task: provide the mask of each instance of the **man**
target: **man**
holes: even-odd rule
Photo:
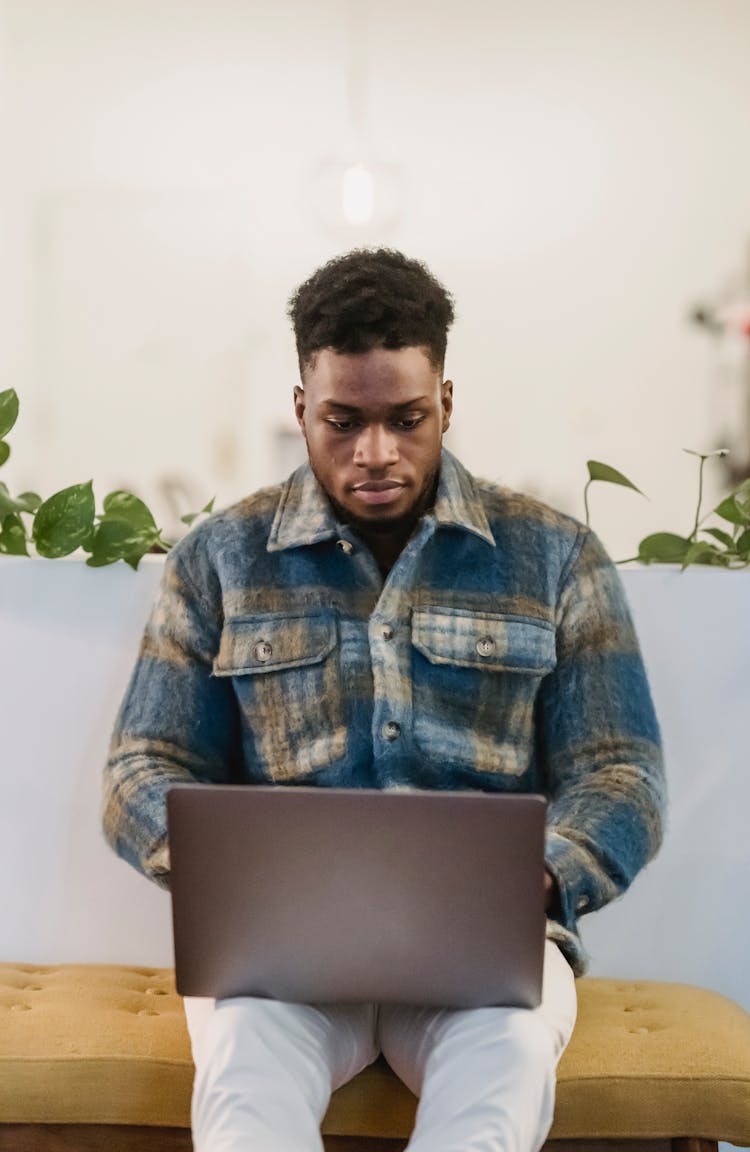
[[[163,583],[115,729],[106,776],[105,830],[115,850],[158,883],[169,884],[164,794],[175,782],[196,781],[544,792],[549,800],[546,852],[548,925],[542,1006],[535,1010],[492,1008],[458,1012],[372,1005],[307,1007],[249,998],[185,1001],[196,1067],[192,1122],[197,1152],[321,1149],[319,1126],[332,1090],[382,1053],[420,1100],[411,1152],[534,1151],[544,1143],[553,1115],[555,1070],[575,1020],[574,975],[584,968],[576,920],[622,893],[659,845],[665,792],[659,735],[639,650],[617,574],[591,531],[536,500],[473,478],[441,444],[452,413],[452,382],[442,379],[447,332],[454,316],[451,298],[424,266],[392,250],[355,251],[328,263],[299,288],[290,303],[302,377],[293,399],[310,461],[283,484],[263,490],[197,526],[167,557]]]

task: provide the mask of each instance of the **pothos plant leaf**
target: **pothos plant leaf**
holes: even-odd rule
[[[0,553],[19,556],[21,555],[28,556],[27,539],[26,532],[20,516],[11,512],[2,519],[0,533]]]
[[[714,513],[733,524],[741,526],[750,525],[750,477],[741,483],[738,488],[727,497],[714,509]]]
[[[38,509],[42,501],[38,494],[30,492],[23,493],[14,499],[10,495],[6,485],[0,482],[0,519],[10,513],[26,512],[33,513]]]
[[[708,534],[728,548],[734,547],[734,543],[731,535],[723,530],[715,527],[703,529],[706,534]]]
[[[744,519],[744,523],[750,524],[750,477],[741,483],[739,487],[733,494],[735,503]]]
[[[667,532],[659,532],[648,536],[639,543],[638,560],[643,563],[675,563],[683,561],[691,546],[691,539]]]
[[[184,523],[189,526],[203,514],[210,514],[213,510],[216,497],[214,497],[198,513],[191,513],[184,515],[180,518],[182,523]]]
[[[720,565],[724,563],[725,554],[713,544],[707,541],[694,541],[687,550],[683,558],[682,565],[683,570],[692,563]]]
[[[158,530],[153,516],[146,504],[132,493],[122,490],[117,490],[104,497],[103,506],[105,516],[100,519],[111,517],[119,521],[126,521],[134,530],[147,532],[152,531],[158,535]]]
[[[602,481],[626,487],[635,491],[642,495],[645,495],[633,482],[622,473],[608,465],[598,461],[589,460],[587,463],[590,481]]]
[[[588,500],[588,489],[594,481],[602,481],[626,487],[637,492],[641,495],[645,495],[631,480],[618,470],[600,461],[588,460],[587,464],[589,479],[584,488],[583,499],[584,497],[585,520],[587,526],[590,522],[590,516]]]
[[[714,513],[723,519],[736,525],[744,525],[746,522],[746,518],[736,501],[734,494],[726,498],[714,509]]]
[[[41,504],[36,513],[33,528],[33,541],[38,553],[46,558],[57,558],[68,555],[87,542],[91,538],[94,526],[95,505],[93,491],[93,481],[84,484],[74,485],[60,491]]]
[[[145,503],[132,493],[118,489],[105,497],[102,514],[96,515],[93,482],[84,484],[74,485],[56,493],[45,502],[36,492],[25,492],[17,497],[11,496],[8,487],[0,481],[0,554],[29,555],[27,543],[32,542],[39,556],[54,558],[66,556],[81,548],[90,553],[87,563],[95,568],[122,559],[135,569],[144,554],[150,551],[168,552],[173,543],[164,540],[151,512]],[[19,403],[15,389],[0,390],[0,465],[7,459],[11,449],[3,438],[13,427],[18,417]],[[199,515],[213,511],[214,499],[199,513],[182,519],[189,524]],[[24,514],[31,516],[30,537],[23,519]]]
[[[154,523],[153,528],[140,529],[127,520],[109,515],[101,520],[94,528],[88,547],[91,553],[86,562],[90,567],[103,567],[122,559],[136,570],[143,555],[150,551],[160,534]]]
[[[7,433],[12,429],[16,422],[19,410],[19,402],[17,394],[14,389],[0,391],[0,440],[3,440]]]

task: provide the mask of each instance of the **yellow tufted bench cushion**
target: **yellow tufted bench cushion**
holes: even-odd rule
[[[175,994],[172,970],[95,965],[39,966],[0,964],[0,1125],[128,1125],[188,1128],[192,1074],[189,1044],[180,997]],[[573,1039],[560,1065],[553,1139],[645,1139],[693,1137],[750,1145],[750,1016],[736,1004],[714,993],[684,985],[592,979],[579,980],[579,1017]],[[413,1122],[416,1101],[381,1061],[334,1094],[322,1131],[330,1136],[407,1138]]]

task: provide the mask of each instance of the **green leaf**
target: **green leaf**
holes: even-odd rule
[[[3,439],[16,423],[19,410],[19,402],[17,394],[14,389],[9,389],[4,391],[0,392],[0,439]]]
[[[7,488],[4,484],[0,484],[0,519],[11,513],[26,512],[35,512],[41,503],[41,497],[34,493],[24,493],[15,499],[10,496]]]
[[[181,522],[189,526],[203,514],[210,514],[213,510],[216,497],[215,495],[204,507],[200,512],[186,514],[181,517]]]
[[[117,520],[129,523],[135,530],[148,531],[156,530],[156,524],[153,516],[146,504],[133,494],[123,490],[117,490],[107,495],[104,500],[103,505],[105,515],[102,519],[112,517]]]
[[[645,495],[636,485],[620,472],[613,468],[603,463],[597,461],[589,460],[587,464],[590,479],[600,481],[611,483],[630,488],[642,495]]]
[[[8,459],[10,455],[10,446],[4,441],[0,439],[0,466],[2,466]]]
[[[746,521],[746,517],[736,503],[734,495],[731,495],[724,500],[713,510],[715,514],[731,523],[738,525],[744,525]]]
[[[748,529],[739,536],[734,546],[738,554],[747,559],[750,555],[750,529]]]
[[[722,554],[716,546],[706,541],[697,541],[692,543],[685,553],[683,559],[682,565],[683,571],[688,565],[696,563],[701,564],[714,563],[716,558],[720,558]]]
[[[0,552],[9,555],[23,555],[28,556],[26,531],[19,515],[9,514],[3,518],[0,534]]]
[[[49,558],[56,558],[68,555],[84,544],[91,537],[94,525],[94,505],[93,484],[91,480],[85,484],[75,485],[60,491],[41,504],[35,516],[33,528],[33,540],[39,555]]]
[[[92,567],[106,566],[122,559],[136,569],[143,555],[149,551],[158,538],[159,533],[155,526],[151,529],[138,530],[130,521],[109,516],[96,525],[88,546],[91,554],[86,563]]]
[[[701,530],[708,534],[709,534],[728,548],[734,548],[734,542],[730,534],[718,528],[707,528]]]
[[[667,532],[651,534],[639,543],[638,560],[643,563],[675,563],[683,561],[692,543],[689,539]]]
[[[743,523],[750,523],[750,478],[744,480],[737,490],[733,494],[735,503],[743,517]]]
[[[42,502],[42,498],[39,494],[32,492],[24,492],[19,495],[16,500],[20,511],[34,512],[38,509]]]

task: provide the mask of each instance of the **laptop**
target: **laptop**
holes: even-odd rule
[[[179,994],[221,998],[249,995],[302,1003],[373,1002],[468,1008],[491,1005],[535,1007],[540,1003],[546,918],[544,908],[544,839],[546,803],[542,796],[456,792],[392,791],[298,787],[187,785],[170,789],[167,800],[176,978]]]

